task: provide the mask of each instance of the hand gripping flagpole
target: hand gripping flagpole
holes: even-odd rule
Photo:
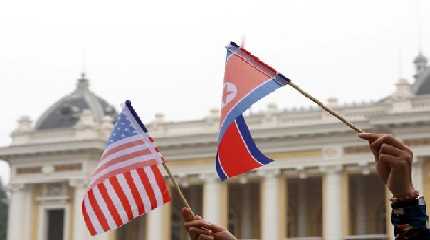
[[[362,129],[359,128],[336,112],[325,105],[320,101],[302,89],[291,81],[289,81],[288,85],[289,85],[295,89],[303,95],[315,103],[320,107],[330,114],[338,119],[346,125],[358,133],[362,133],[363,132]]]

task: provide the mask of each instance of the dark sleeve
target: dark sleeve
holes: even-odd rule
[[[392,208],[391,221],[394,226],[394,231],[396,240],[423,240],[430,239],[430,231],[427,227],[428,217],[426,214],[426,205],[423,197],[419,197],[418,199],[409,200],[405,201],[392,203]]]

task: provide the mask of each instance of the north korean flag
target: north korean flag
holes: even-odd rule
[[[250,171],[273,161],[267,157],[258,149],[253,140],[247,125],[243,116],[243,112],[248,109],[251,105],[275,90],[289,83],[290,80],[263,62],[246,50],[231,42],[227,49],[222,104],[216,161],[216,168],[218,176],[223,180]]]

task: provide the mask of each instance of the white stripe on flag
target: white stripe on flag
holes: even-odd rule
[[[138,151],[142,151],[147,149],[148,147],[145,145],[147,144],[141,144],[133,147],[129,147],[114,153],[110,155],[101,161],[100,162],[97,167],[96,170],[108,162],[116,158],[131,154]]]
[[[84,202],[85,208],[87,211],[87,213],[92,224],[97,234],[100,233],[104,232],[104,231],[93,209],[91,205],[87,195],[86,195],[84,199]]]
[[[106,148],[102,155],[109,150],[113,148],[117,147],[126,143],[131,142],[137,140],[141,140],[142,138],[142,137],[138,135],[134,135],[136,136],[129,137],[116,141],[113,143],[107,146],[106,147]]]
[[[155,194],[155,195],[157,202],[157,207],[158,207],[162,206],[164,202],[163,199],[160,189],[158,185],[154,174],[151,168],[152,167],[144,167],[144,170],[146,174],[147,175],[151,186]]]
[[[107,206],[105,201],[101,195],[100,190],[99,192],[98,186],[97,186],[93,188],[93,192],[96,200],[101,209],[102,212],[106,219],[110,229],[115,229],[117,226]]]
[[[128,221],[128,217],[125,210],[122,205],[122,204],[113,187],[109,181],[109,179],[106,179],[103,183],[105,186],[113,202],[113,203],[117,210],[118,215],[119,214],[123,224],[126,224]]]
[[[113,171],[138,163],[143,163],[144,161],[153,160],[151,159],[158,161],[156,162],[161,162],[160,156],[161,158],[161,154],[147,154],[149,155],[140,156],[130,159],[126,161],[123,161],[110,166],[104,169],[95,175],[94,175],[90,184],[90,185],[94,184],[97,180],[104,176],[108,175]]]
[[[136,170],[134,169],[130,171],[130,172],[137,189],[143,201],[144,209],[145,214],[151,210],[151,206],[149,198],[144,186]]]
[[[135,217],[139,216],[137,205],[135,200],[131,192],[130,186],[128,184],[123,174],[119,174],[116,176],[121,187],[123,192],[124,192],[129,203],[131,207],[133,215],[133,217]]]

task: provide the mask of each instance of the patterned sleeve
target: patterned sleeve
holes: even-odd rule
[[[394,231],[396,240],[423,240],[430,239],[430,229],[427,228],[428,217],[426,213],[426,206],[423,196],[418,198],[405,201],[392,202],[392,208],[391,221],[394,226]]]

